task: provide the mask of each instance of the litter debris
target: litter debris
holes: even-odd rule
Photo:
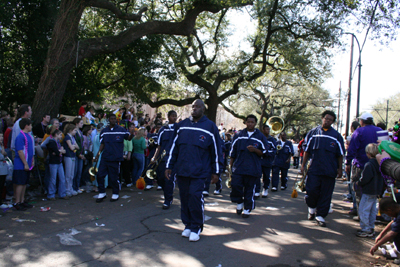
[[[121,204],[121,208],[123,205],[124,204]]]
[[[205,219],[203,220],[207,221],[211,219],[212,217],[205,215]]]
[[[266,207],[266,210],[275,211],[276,210],[280,210],[278,208],[274,207]]]
[[[125,195],[120,198],[125,199],[132,197],[131,196]]]
[[[100,227],[104,227],[106,225],[104,224],[100,224],[96,223],[96,226]]]
[[[32,222],[36,223],[36,221],[35,220],[25,219],[14,218],[11,220],[15,220],[17,222]]]
[[[129,203],[131,200],[126,201]]]
[[[12,235],[8,235],[9,238],[12,238],[14,236]]]
[[[81,245],[83,244],[72,236],[82,232],[75,230],[77,229],[72,228],[71,231],[71,233],[66,233],[58,234],[56,235],[60,237],[60,242],[61,244],[70,246],[77,245]]]
[[[206,203],[203,205],[208,206],[217,206],[220,204],[218,202],[214,202],[212,203]]]
[[[142,194],[142,192],[138,192],[138,194]]]
[[[41,207],[40,211],[43,212],[49,211],[51,208],[52,207]]]

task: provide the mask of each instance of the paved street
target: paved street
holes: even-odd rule
[[[225,187],[221,196],[210,195],[205,202],[206,224],[199,242],[191,242],[180,236],[183,226],[180,220],[179,199],[175,200],[170,210],[162,210],[162,192],[154,190],[142,192],[137,189],[123,188],[118,202],[108,202],[112,192],[108,191],[108,200],[98,205],[93,198],[96,193],[84,193],[69,200],[42,201],[42,197],[34,199],[35,207],[25,212],[10,211],[0,218],[0,266],[173,266],[206,267],[255,266],[370,266],[387,263],[382,258],[378,259],[369,255],[368,251],[374,239],[360,239],[355,236],[355,232],[359,225],[346,214],[352,204],[342,201],[342,194],[346,192],[346,185],[338,181],[334,195],[334,212],[327,217],[327,228],[318,227],[315,223],[307,220],[306,207],[302,192],[297,199],[291,198],[291,188],[269,194],[268,198],[256,200],[256,208],[247,220],[235,214],[235,205],[229,201],[229,192]],[[62,245],[57,234],[70,233],[71,227],[81,232],[72,236],[83,245],[70,246]],[[291,170],[289,185],[293,185],[296,170]],[[52,208],[47,212],[39,212],[42,206]],[[21,222],[17,219],[33,220]],[[176,188],[175,196],[179,196]],[[122,199],[123,195],[130,197]]]

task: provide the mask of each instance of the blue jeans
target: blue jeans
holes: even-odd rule
[[[73,190],[75,191],[79,190],[81,180],[83,165],[83,159],[79,158],[76,158],[75,165],[75,173],[73,181]]]
[[[360,226],[363,231],[374,231],[374,224],[376,219],[377,211],[376,204],[377,200],[377,196],[375,195],[368,195],[364,193],[361,198],[361,200],[359,206],[359,211],[358,209],[360,220]]]
[[[140,177],[140,176],[144,169],[145,159],[145,158],[144,154],[137,153],[133,153],[132,156],[133,160],[133,164],[132,179],[132,183],[136,184],[136,182]]]
[[[60,162],[60,164],[49,164],[50,176],[50,178],[48,188],[48,193],[47,197],[50,198],[54,198],[55,196],[56,190],[57,174],[59,178],[58,187],[58,195],[61,199],[62,198],[66,196],[65,179],[64,170],[63,166]]]

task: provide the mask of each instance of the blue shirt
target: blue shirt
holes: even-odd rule
[[[293,146],[292,142],[288,141],[283,142],[282,140],[278,140],[276,143],[277,149],[276,155],[274,160],[273,162],[273,166],[276,166],[281,168],[288,169],[290,168],[290,162],[291,161],[287,162],[294,153]],[[282,149],[278,149],[278,146],[282,147],[280,148]]]
[[[161,128],[160,129],[158,135],[158,144],[160,147],[160,155],[162,154],[165,149],[166,153],[166,154],[164,158],[163,159],[165,162],[169,155],[169,151],[168,147],[171,142],[172,144],[172,141],[174,136],[174,132],[175,126],[178,124],[174,123],[176,124],[164,126]]]
[[[320,175],[336,178],[338,169],[338,158],[344,155],[344,145],[342,136],[334,129],[331,127],[326,131],[323,130],[321,126],[317,126],[308,133],[305,139],[306,146],[305,151],[310,153],[312,155],[310,157],[312,161],[308,171],[309,174]]]
[[[105,145],[102,154],[102,159],[109,161],[123,161],[124,140],[129,138],[129,132],[124,128],[118,125],[115,125],[114,128],[110,128],[110,126],[108,126],[101,131],[100,136],[100,143]]]
[[[223,160],[220,141],[219,132],[215,123],[210,120],[204,115],[198,122],[194,122],[192,118],[186,119],[177,124],[174,131],[174,135],[166,165],[166,169],[174,169],[179,177],[180,176],[194,178],[200,178],[204,179],[209,177],[213,174],[218,174],[222,171]]]
[[[28,133],[19,133],[15,140],[15,149],[14,170],[24,170],[24,165],[20,157],[19,156],[18,151],[22,150],[25,156],[25,159],[28,164],[30,169],[32,167],[34,151],[34,144],[33,137]],[[26,140],[28,145],[26,148]]]
[[[378,138],[377,135],[377,131],[382,131],[382,129],[378,127],[371,125],[367,125],[356,129],[351,138],[350,144],[347,151],[346,161],[346,165],[351,165],[353,160],[353,164],[359,168],[363,169],[365,165],[369,160],[365,152],[366,146],[371,143],[377,143]]]
[[[234,136],[230,153],[231,158],[235,160],[234,161],[232,167],[232,173],[239,175],[246,175],[260,178],[262,174],[261,159],[262,157],[258,156],[256,153],[248,151],[247,146],[251,145],[257,149],[261,150],[264,156],[267,152],[268,142],[265,136],[257,129],[249,136],[247,129],[244,129]]]
[[[276,148],[277,142],[275,138],[271,136],[267,137],[267,139],[268,143],[267,144],[267,154],[263,156],[262,161],[262,166],[267,167],[272,167],[272,164],[275,158],[276,152]]]
[[[70,136],[70,134],[66,134],[64,139],[63,142],[63,146],[66,151],[65,155],[63,156],[66,157],[75,158],[76,156],[75,152],[70,149],[66,141],[70,141],[72,145],[76,144],[76,141],[74,137]],[[46,140],[47,142],[47,139]]]

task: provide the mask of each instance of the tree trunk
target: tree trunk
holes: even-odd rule
[[[43,114],[50,113],[51,117],[56,117],[65,92],[70,74],[75,65],[77,46],[77,35],[79,23],[85,6],[82,0],[69,0],[67,1],[61,1],[58,17],[53,30],[52,39],[48,52],[42,75],[40,80],[38,89],[33,102],[32,109],[34,113],[32,119],[35,121],[40,121]]]
[[[218,96],[217,94],[210,94],[208,98],[207,98],[205,102],[207,105],[207,110],[206,114],[208,118],[212,121],[216,123],[216,117],[219,103]]]

